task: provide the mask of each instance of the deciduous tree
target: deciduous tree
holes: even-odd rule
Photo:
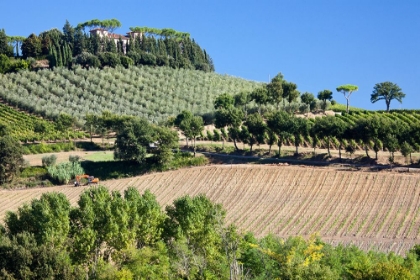
[[[331,101],[333,97],[332,95],[333,95],[332,91],[328,90],[323,90],[318,93],[317,98],[323,102],[322,109],[323,109],[325,113],[325,111],[327,108],[327,101]]]
[[[266,129],[266,125],[261,115],[256,113],[248,116],[244,124],[247,128],[247,130],[249,133],[250,140],[249,138],[248,142],[250,146],[250,151],[252,154],[252,148],[254,143],[259,144],[257,145],[264,143],[265,139],[264,140]]]
[[[402,99],[406,96],[398,85],[388,81],[386,82],[379,83],[374,86],[373,94],[372,92],[371,97],[371,102],[374,103],[380,100],[384,100],[386,104],[386,111],[389,111],[391,101],[395,99],[396,100],[401,103],[402,103]]]
[[[229,134],[233,141],[234,141],[234,145],[236,150],[239,150],[237,146],[236,140],[239,138],[238,132],[241,125],[242,120],[243,116],[242,110],[239,109],[232,106],[228,107],[230,108],[224,109],[220,109],[216,111],[215,116],[215,124],[216,128],[221,128],[228,127]]]
[[[123,128],[117,135],[115,143],[114,158],[121,160],[132,160],[136,161],[140,163],[146,159],[147,150],[149,149],[149,145],[153,142],[153,130],[150,124],[145,119],[139,118],[141,119],[136,119],[130,120],[124,123]]]
[[[21,49],[22,49],[22,54],[24,58],[26,58],[31,57],[36,58],[40,56],[42,52],[42,47],[40,38],[36,35],[35,34],[31,34],[30,36],[23,41]]]
[[[306,92],[301,94],[301,101],[308,106],[309,110],[310,109],[310,105],[315,101],[315,98],[313,94],[308,92]]]
[[[0,138],[0,184],[10,181],[19,173],[20,169],[23,165],[24,162],[23,157],[23,152],[21,144],[15,139],[10,136],[4,136]]]
[[[70,228],[69,220],[70,208],[70,202],[64,194],[52,192],[53,193],[45,193],[38,199],[32,200],[30,204],[26,204],[19,208],[17,212],[8,212],[6,218],[6,224],[10,234],[15,235],[19,233],[28,232],[33,234],[38,244],[53,244],[56,246],[62,246],[67,239]]]
[[[261,115],[261,108],[262,106],[267,104],[270,100],[270,96],[268,94],[267,86],[264,85],[260,87],[251,92],[251,99],[255,101],[259,106],[259,112]]]
[[[279,110],[280,103],[283,98],[283,75],[280,73],[275,76],[267,86],[268,94],[272,102],[277,105],[277,110]]]
[[[196,155],[196,137],[200,135],[204,128],[204,124],[203,119],[201,116],[194,116],[192,117],[183,119],[180,124],[180,128],[183,132],[186,137],[194,139],[193,140],[193,144],[194,156]]]
[[[299,146],[301,143],[301,137],[304,137],[308,135],[310,130],[310,123],[306,120],[308,119],[292,116],[289,121],[289,132],[294,136],[295,148],[296,148],[295,155],[299,154],[298,150]]]
[[[267,118],[267,125],[270,130],[277,134],[278,138],[277,144],[279,148],[278,153],[280,158],[281,154],[281,148],[283,144],[283,143],[290,135],[290,115],[283,111],[278,111],[269,115]]]
[[[316,118],[314,126],[312,128],[313,132],[312,134],[317,136],[318,138],[322,138],[326,140],[327,144],[328,154],[331,158],[330,145],[333,137],[337,137],[339,135],[340,139],[343,139],[345,127],[341,120],[334,116],[326,116],[324,117],[320,117]],[[340,146],[339,153],[341,159],[341,144]]]
[[[216,98],[214,102],[214,108],[217,109],[226,109],[234,105],[235,104],[235,100],[233,96],[226,93],[225,93],[223,94],[222,94],[217,97]]]

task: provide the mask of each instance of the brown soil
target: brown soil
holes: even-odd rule
[[[226,164],[203,167],[189,168],[173,171],[117,180],[111,180],[100,183],[112,190],[122,191],[129,186],[135,186],[141,193],[148,189],[154,194],[163,207],[179,197],[185,195],[206,194],[212,201],[223,204],[227,212],[227,223],[235,223],[241,231],[253,231],[258,237],[271,233],[284,237],[297,235],[306,236],[318,232],[323,240],[332,244],[354,244],[365,250],[375,249],[386,252],[393,251],[398,254],[403,254],[420,241],[420,174],[402,173],[387,171],[374,172],[304,166],[294,166],[234,165]],[[4,217],[6,211],[16,211],[21,204],[39,196],[45,192],[58,191],[68,195],[72,205],[76,205],[79,195],[86,187],[59,186],[59,187],[0,191],[0,217]]]

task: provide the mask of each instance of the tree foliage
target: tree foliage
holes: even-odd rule
[[[5,135],[5,136],[0,137],[0,184],[7,182],[9,182],[20,172],[20,168],[22,167],[24,162],[23,157],[23,152],[21,144],[15,139],[9,136]]]
[[[115,159],[124,160],[131,160],[136,161],[140,163],[146,159],[147,151],[149,150],[149,146],[153,141],[153,130],[151,125],[144,119],[136,119],[125,122],[123,128],[117,136],[115,143],[115,147],[114,154]]]
[[[225,226],[226,212],[220,204],[213,203],[204,195],[180,197],[163,210],[152,193],[146,190],[142,195],[134,187],[129,187],[122,193],[115,191],[111,192],[103,186],[88,188],[80,195],[77,205],[71,209],[69,200],[63,194],[49,193],[22,206],[15,212],[8,212],[6,219],[6,226],[0,230],[0,279],[131,279],[135,278],[172,279],[239,279],[245,276],[256,279],[419,279],[420,266],[418,246],[414,246],[405,257],[372,251],[364,252],[354,246],[333,246],[326,244],[315,235],[306,238],[292,237],[285,239],[272,235],[257,238],[251,233],[239,233],[234,225]]]
[[[323,104],[322,109],[325,111],[327,108],[327,101],[331,101],[333,97],[332,95],[333,95],[332,91],[328,90],[323,90],[318,93],[317,98],[322,101],[323,101]]]
[[[349,84],[344,84],[346,85],[342,85],[336,88],[337,92],[342,92],[346,100],[346,111],[348,114],[349,110],[349,103],[350,97],[353,92],[358,90],[358,86]]]
[[[386,104],[386,111],[388,111],[389,113],[390,105],[391,101],[395,99],[396,100],[402,104],[402,100],[405,96],[401,89],[398,85],[388,81],[384,82],[375,84],[373,92],[371,95],[371,102],[374,103],[380,100],[384,100]]]
[[[12,57],[13,55],[13,47],[9,45],[9,39],[4,29],[0,29],[0,55],[4,55],[8,57]]]

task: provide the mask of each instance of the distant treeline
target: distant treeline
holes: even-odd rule
[[[160,29],[144,27],[132,27],[127,35],[113,34],[113,30],[121,26],[117,19],[103,21],[93,20],[81,23],[74,28],[67,20],[62,30],[54,29],[42,32],[38,35],[32,33],[28,37],[16,36],[7,36],[4,30],[0,30],[0,73],[15,72],[20,69],[63,66],[70,67],[75,64],[79,64],[86,68],[93,67],[102,68],[107,66],[112,67],[119,65],[126,67],[133,65],[168,66],[174,68],[181,68],[201,70],[207,72],[215,71],[211,57],[192,39],[188,33],[180,32],[170,29]],[[48,59],[49,65],[37,65],[36,60]],[[18,61],[19,65],[15,65]]]

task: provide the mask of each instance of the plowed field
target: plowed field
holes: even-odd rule
[[[323,168],[288,166],[235,165],[214,165],[153,174],[124,179],[107,181],[100,183],[112,190],[122,190],[130,186],[138,188],[140,193],[149,188],[156,196],[162,206],[172,203],[174,199],[187,194],[192,196],[202,193],[206,194],[212,201],[223,204],[227,212],[227,223],[234,223],[243,231],[249,230],[260,236],[272,233],[284,237],[295,235],[307,236],[317,231],[324,241],[334,244],[354,244],[365,250],[374,249],[386,252],[393,251],[398,254],[403,254],[415,244],[420,242],[420,175],[407,173],[350,171]],[[57,191],[65,193],[75,206],[79,196],[85,187],[60,186],[60,187],[19,190],[0,190],[0,217],[3,218],[7,210],[15,211],[22,203],[38,197],[44,192]]]

